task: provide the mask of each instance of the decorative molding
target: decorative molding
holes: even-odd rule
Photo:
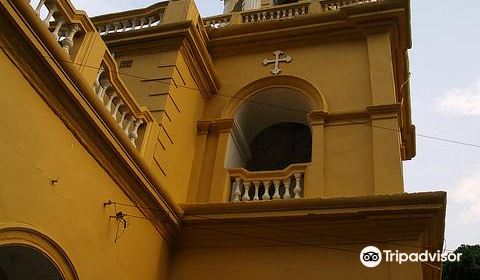
[[[197,134],[204,135],[208,134],[210,130],[211,125],[213,122],[213,120],[199,120],[201,121],[197,121]]]
[[[273,59],[264,59],[262,63],[264,66],[268,66],[270,64],[274,64],[274,68],[270,71],[273,75],[277,75],[281,73],[281,69],[279,68],[279,64],[282,62],[289,63],[292,61],[292,57],[286,53],[284,57],[280,57],[285,53],[281,50],[277,50],[272,53],[275,58]]]
[[[212,122],[211,127],[211,132],[216,133],[230,133],[233,128],[235,123],[235,119],[231,118],[227,118],[229,119],[216,119]]]
[[[36,230],[28,224],[10,223],[5,224],[0,224],[0,247],[9,246],[26,246],[39,251],[51,261],[54,263],[64,279],[69,280],[77,280],[79,277],[72,262],[60,245],[44,234]]]

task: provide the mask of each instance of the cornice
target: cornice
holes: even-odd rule
[[[251,50],[281,43],[300,44],[306,40],[334,41],[339,40],[350,40],[354,38],[361,38],[365,36],[364,27],[368,25],[370,29],[381,28],[394,28],[400,35],[400,45],[408,49],[411,45],[409,18],[409,8],[408,1],[398,0],[396,1],[387,1],[380,3],[371,3],[367,5],[355,5],[344,7],[337,11],[318,12],[286,20],[272,20],[252,23],[232,24],[221,28],[209,29],[210,47],[214,56],[230,55],[234,52]]]
[[[183,220],[196,220],[203,221],[205,220],[194,215],[200,215],[215,214],[217,218],[223,217],[227,219],[234,213],[238,214],[255,213],[259,215],[264,212],[276,212],[281,211],[292,212],[299,211],[300,216],[305,214],[300,211],[311,210],[353,209],[375,207],[390,207],[414,205],[424,205],[428,207],[438,209],[439,212],[444,212],[446,205],[446,192],[437,191],[437,192],[404,193],[385,195],[376,195],[343,197],[320,198],[310,199],[288,200],[274,200],[266,202],[254,203],[233,203],[229,202],[225,203],[193,204],[182,204],[178,205],[183,209]]]
[[[308,114],[309,123],[313,125],[318,124],[325,124],[338,121],[347,121],[353,123],[357,120],[368,119],[373,119],[371,120],[386,118],[397,118],[400,114],[400,109],[401,105],[397,103],[392,104],[372,105],[366,106],[366,110],[340,111],[338,112],[314,111]]]
[[[285,237],[288,232],[295,235],[295,243],[318,247],[336,245],[332,248],[361,249],[367,245],[377,244],[381,247],[390,244],[400,244],[405,240],[421,240],[421,247],[434,250],[441,249],[443,244],[446,192],[427,192],[425,193],[403,193],[387,195],[378,195],[289,200],[281,200],[262,202],[219,203],[211,204],[187,204],[179,205],[184,209],[183,230],[177,245],[186,248],[194,248],[211,247],[228,248],[249,246],[249,248],[263,245],[279,246],[286,245],[278,241],[291,240]],[[239,236],[232,244],[232,237]],[[394,228],[403,230],[389,230]]]

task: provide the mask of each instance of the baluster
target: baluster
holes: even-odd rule
[[[145,24],[146,20],[146,19],[147,18],[144,17],[140,18],[140,28],[143,28]]]
[[[283,196],[283,199],[287,199],[286,200],[291,198],[290,191],[290,177],[288,178],[284,180],[283,179],[283,183],[285,188],[285,192]]]
[[[70,50],[74,45],[73,39],[76,33],[81,30],[80,29],[79,26],[75,24],[76,25],[71,26],[71,27],[68,34],[61,42],[62,48],[68,53],[70,53]]]
[[[138,128],[143,124],[143,120],[141,119],[137,119],[134,124],[132,130],[130,131],[129,138],[132,144],[136,147],[136,141],[138,138]]]
[[[301,180],[302,174],[300,173],[295,173],[294,175],[296,183],[295,182],[294,193],[294,198],[296,199],[300,199],[301,197],[300,195],[302,190],[301,187]]]
[[[267,16],[266,18],[267,12],[262,12],[262,20],[267,20]]]
[[[293,13],[292,9],[289,9],[288,12],[288,18],[292,18],[293,17]]]
[[[120,118],[118,122],[119,126],[123,128],[123,123],[125,119],[126,113],[127,115],[128,110],[125,106],[120,107],[123,109],[119,109],[120,113]]]
[[[242,201],[250,201],[249,191],[251,184],[251,182],[245,182],[243,183],[244,189],[244,194],[242,198]]]
[[[132,125],[135,120],[135,118],[131,115],[127,118],[127,122],[124,129],[124,133],[128,136],[127,137],[129,136],[129,132]]]
[[[241,191],[240,189],[241,179],[242,178],[239,177],[235,178],[235,179],[233,195],[233,199],[232,197],[233,202],[239,202],[240,200]]]
[[[249,21],[254,22],[255,22],[255,15],[253,14],[251,15],[250,16],[251,20]]]
[[[277,11],[276,14],[276,19],[280,19],[281,11]]]
[[[59,39],[59,32],[62,26],[65,22],[65,19],[62,17],[58,17],[55,22],[56,22],[55,28],[52,34],[54,37],[57,42]]]
[[[53,4],[46,6],[48,10],[48,14],[47,15],[43,21],[43,22],[47,27],[47,29],[50,25],[50,20],[52,17],[54,13],[58,12],[58,8]]]
[[[275,189],[275,191],[273,196],[273,200],[277,200],[281,198],[279,191],[280,185],[280,181],[278,180],[277,180],[273,181],[273,182]]]
[[[131,19],[132,27],[132,29],[130,30],[134,30],[137,25],[137,19]]]
[[[146,27],[151,27],[154,21],[155,21],[155,17],[151,16],[149,17],[148,18],[148,26]]]
[[[117,120],[117,114],[119,110],[119,107],[123,105],[123,101],[121,99],[117,98],[116,100],[118,101],[114,101],[114,105],[112,113],[111,113],[113,118],[116,120]]]
[[[301,11],[301,15],[305,15],[307,12],[306,7],[304,6],[302,6]]]
[[[112,92],[108,95],[108,99],[106,105],[105,105],[108,112],[112,112],[112,108],[113,100],[117,95],[115,91],[110,91]]]
[[[117,33],[122,26],[120,22],[114,22],[113,25],[114,28],[113,33]]]
[[[270,18],[268,19],[274,19],[274,12],[272,11],[270,11],[269,16],[270,14]]]
[[[287,16],[287,11],[286,10],[282,10],[282,18],[286,18]]]
[[[93,89],[95,93],[99,93],[97,92],[101,89],[99,88],[100,86],[100,77],[101,75],[104,71],[105,70],[103,65],[101,65],[98,72],[97,73],[96,77],[94,82]]]
[[[104,78],[105,79],[100,80],[100,88],[98,92],[97,91],[97,96],[102,103],[104,103],[104,96],[107,90],[111,85],[108,79]]]
[[[259,12],[256,14],[257,18],[256,16],[257,20],[257,21],[261,21],[262,20],[261,13]]]
[[[45,0],[40,0],[35,10],[35,12],[39,17],[40,15],[40,13],[41,9],[45,3],[47,1]]]
[[[263,197],[262,195],[262,200],[270,200],[270,198],[269,191],[271,182],[269,181],[263,181],[265,191],[264,192]]]
[[[125,32],[126,30],[129,26],[129,21],[127,20],[123,20],[122,23],[123,27],[122,32]]]
[[[253,201],[258,201],[259,199],[259,195],[260,181],[255,181],[253,182],[255,190],[255,191],[253,199]]]

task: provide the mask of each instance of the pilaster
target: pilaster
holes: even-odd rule
[[[304,180],[304,195],[308,198],[318,198],[324,196],[325,180],[325,137],[324,133],[325,125],[325,119],[328,114],[323,111],[313,111],[308,115],[312,138],[311,162],[307,168]]]
[[[404,191],[403,182],[403,171],[401,151],[400,129],[398,119],[400,104],[390,104],[392,105],[370,106],[366,107],[371,119],[372,133],[373,162],[374,170],[374,194],[385,194],[400,193]]]

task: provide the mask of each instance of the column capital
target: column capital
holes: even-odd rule
[[[373,105],[365,107],[370,115],[371,119],[375,119],[390,118],[398,117],[400,115],[401,105],[400,103],[395,103],[391,104]]]
[[[324,124],[328,116],[328,113],[324,111],[318,110],[317,111],[313,111],[308,114],[308,121],[310,125],[320,125]]]

